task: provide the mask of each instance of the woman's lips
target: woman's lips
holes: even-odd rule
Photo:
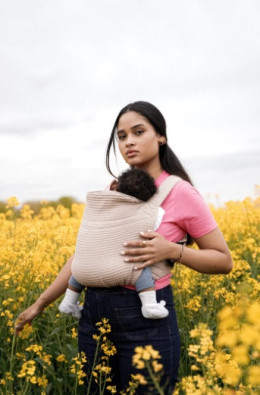
[[[130,150],[126,152],[126,156],[129,158],[134,157],[137,153],[139,151]]]

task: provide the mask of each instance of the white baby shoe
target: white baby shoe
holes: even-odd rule
[[[158,303],[154,303],[148,304],[143,305],[141,309],[142,311],[142,313],[145,318],[154,319],[161,319],[166,317],[167,315],[168,317],[169,311],[164,307],[166,303],[166,302],[162,300]]]
[[[60,312],[67,314],[71,314],[74,318],[80,319],[81,317],[81,311],[83,307],[79,305],[78,301],[80,294],[67,288],[65,295],[63,299],[58,308]]]
[[[163,299],[158,303],[156,299],[156,292],[157,291],[153,290],[152,291],[148,291],[140,292],[139,295],[140,298],[142,303],[142,307],[141,309],[142,313],[145,318],[154,319],[159,319],[164,318],[168,316],[169,312],[165,307],[166,303]]]
[[[80,319],[82,314],[81,315],[81,310],[84,308],[78,304],[80,303],[75,304],[69,303],[68,303],[64,300],[63,300],[58,307],[59,311],[65,314],[69,314],[78,319]]]

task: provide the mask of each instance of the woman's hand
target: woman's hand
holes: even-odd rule
[[[61,296],[65,291],[67,287],[69,279],[71,275],[71,264],[74,258],[74,253],[68,260],[61,270],[58,275],[53,282],[40,296],[32,305],[19,315],[16,321],[15,331],[17,335],[23,328],[26,323],[31,324],[32,320],[40,314],[43,310],[47,306]]]
[[[181,247],[180,244],[168,241],[158,233],[150,231],[146,232],[140,234],[143,239],[124,243],[125,247],[132,247],[124,251],[120,254],[128,256],[125,261],[130,263],[139,262],[144,262],[140,265],[136,265],[136,269],[142,269],[150,265],[165,259],[172,259],[176,262],[181,256],[181,263],[186,266],[201,273],[212,274],[228,274],[232,269],[233,264],[231,255],[222,233],[218,228],[199,238],[194,239],[200,250],[186,247]]]
[[[144,239],[142,240],[137,240],[124,243],[126,249],[120,253],[128,257],[125,258],[125,262],[132,263],[139,262],[137,263],[143,262],[143,264],[138,264],[135,269],[142,269],[155,263],[167,259],[175,259],[171,254],[173,254],[173,250],[174,244],[176,245],[176,260],[179,256],[180,245],[178,245],[167,240],[157,232],[150,231],[146,232],[140,232],[140,236]],[[126,247],[131,247],[129,249]]]
[[[26,324],[31,324],[32,320],[36,317],[43,311],[44,307],[44,305],[37,300],[37,301],[24,311],[20,314],[16,321],[15,326],[15,333],[18,334],[23,328]]]

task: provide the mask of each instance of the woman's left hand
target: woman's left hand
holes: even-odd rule
[[[170,242],[158,233],[151,231],[146,232],[140,232],[140,236],[144,239],[142,240],[137,240],[124,243],[126,249],[120,253],[128,257],[125,258],[125,262],[132,263],[139,262],[135,269],[142,269],[155,263],[167,259],[173,259],[170,258],[173,251],[173,246],[175,243]],[[143,261],[143,264],[138,264]],[[132,247],[129,249],[126,247]]]

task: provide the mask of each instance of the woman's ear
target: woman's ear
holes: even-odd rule
[[[166,140],[165,137],[160,137],[158,141],[159,143],[159,145],[163,145],[166,144]]]

